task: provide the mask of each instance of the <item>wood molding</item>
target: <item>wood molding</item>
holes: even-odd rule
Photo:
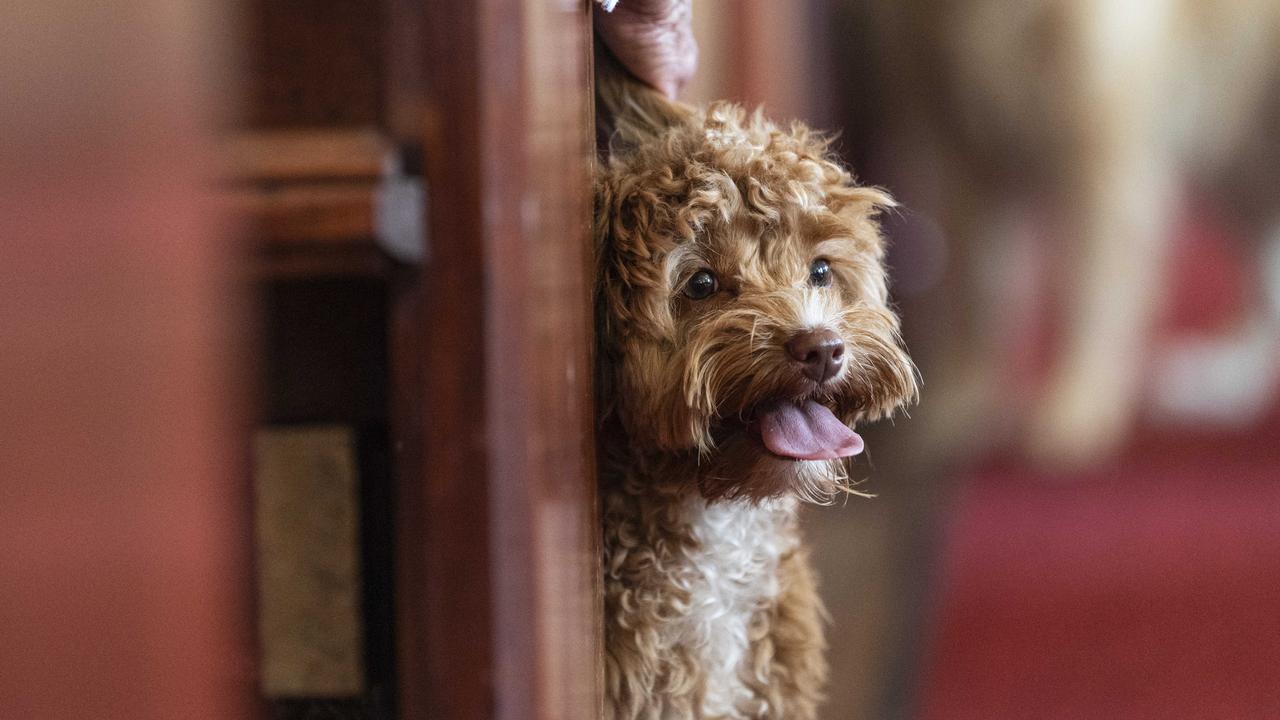
[[[318,182],[326,180],[355,181],[376,181],[386,171],[393,152],[393,145],[376,129],[368,127],[348,127],[344,128],[305,128],[240,132],[225,139],[224,150],[230,167],[232,180],[238,182]]]
[[[381,132],[370,127],[243,131],[224,139],[221,152],[230,171],[225,182],[224,196],[235,216],[243,219],[256,243],[256,252],[249,270],[254,278],[337,276],[385,276],[392,264],[378,241],[379,195],[393,183],[404,180],[393,143]]]

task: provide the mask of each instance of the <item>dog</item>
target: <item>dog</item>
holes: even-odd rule
[[[890,304],[878,214],[895,203],[883,189],[860,186],[832,155],[825,137],[797,123],[785,128],[723,101],[697,108],[670,101],[615,71],[601,73],[597,88],[601,115],[607,117],[608,152],[597,168],[595,183],[603,548],[606,719],[616,720],[682,718],[814,719],[826,677],[821,605],[796,522],[800,503],[824,503],[850,490],[847,463],[864,448],[854,426],[889,416],[916,398],[918,377],[899,337],[899,320]]]
[[[1166,303],[1164,289],[1174,221],[1186,196],[1233,174],[1227,160],[1242,148],[1274,141],[1272,127],[1264,123],[1263,102],[1280,77],[1280,4],[1272,0],[967,0],[947,4],[923,0],[872,0],[853,24],[867,34],[847,61],[875,64],[875,102],[861,101],[861,112],[879,117],[885,166],[900,169],[887,177],[916,210],[936,215],[946,236],[948,263],[933,300],[914,310],[938,328],[930,342],[917,343],[933,389],[910,438],[933,452],[952,444],[973,445],[1009,434],[1041,463],[1072,466],[1107,458],[1121,447],[1141,410],[1153,329]],[[1057,315],[1055,348],[1043,384],[1023,397],[1010,395],[1009,347],[1029,326],[1027,309],[1040,305],[1045,294]],[[1025,256],[1030,235],[1045,267],[1035,281],[1031,267],[999,274]]]

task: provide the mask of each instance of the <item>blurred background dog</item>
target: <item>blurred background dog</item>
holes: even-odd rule
[[[1264,230],[1279,217],[1275,204],[1256,197],[1247,209],[1238,201],[1241,150],[1273,142],[1274,126],[1265,122],[1266,98],[1276,87],[1280,39],[1280,4],[1267,0],[1229,0],[1217,3],[1109,1],[1085,2],[976,0],[957,4],[873,2],[867,16],[882,80],[875,108],[884,112],[878,162],[918,203],[915,208],[936,218],[946,239],[941,301],[927,315],[938,320],[933,380],[939,387],[928,444],[962,436],[970,443],[1015,432],[1035,456],[1048,461],[1078,463],[1109,455],[1123,444],[1138,414],[1144,385],[1158,358],[1150,353],[1154,325],[1165,315],[1171,254],[1184,210],[1217,205],[1246,225]],[[1048,362],[1027,394],[1008,395],[1018,334],[1037,320],[1047,325]],[[980,421],[989,430],[977,436],[957,431]],[[909,158],[928,163],[928,172],[914,172]]]

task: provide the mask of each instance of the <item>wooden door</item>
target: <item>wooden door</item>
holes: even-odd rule
[[[404,24],[389,45],[420,56],[391,79],[391,117],[401,141],[421,146],[429,198],[429,245],[421,279],[421,305],[403,304],[397,332],[401,347],[421,346],[422,368],[402,368],[400,378],[422,377],[420,404],[408,412],[407,443],[422,442],[405,456],[398,531],[402,709],[404,718],[594,719],[602,714],[598,539],[593,451],[592,347],[589,164],[592,155],[589,3],[582,1],[450,0],[425,3],[394,2],[392,16]],[[421,29],[421,44],[402,35]]]

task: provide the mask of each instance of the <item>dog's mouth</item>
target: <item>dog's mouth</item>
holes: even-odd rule
[[[863,438],[842,422],[827,406],[813,399],[786,399],[758,405],[746,427],[748,434],[759,439],[768,451],[777,456],[795,460],[826,460],[855,456],[864,450]]]

